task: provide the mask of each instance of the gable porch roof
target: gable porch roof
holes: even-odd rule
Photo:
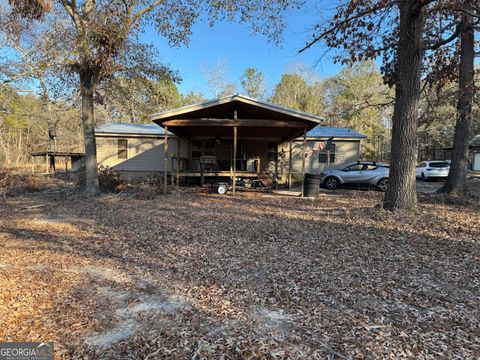
[[[176,135],[187,138],[195,136],[232,136],[234,126],[238,128],[238,137],[274,137],[281,141],[293,139],[312,129],[321,123],[324,119],[318,116],[301,112],[260,101],[241,95],[232,95],[194,105],[185,106],[175,109],[154,114],[150,116],[151,120],[162,127],[168,127],[169,131]]]

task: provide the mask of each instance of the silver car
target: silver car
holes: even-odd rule
[[[389,169],[388,165],[378,162],[358,162],[349,165],[342,169],[327,169],[320,174],[321,184],[328,189],[335,189],[341,185],[361,185],[374,186],[385,192],[388,185]]]

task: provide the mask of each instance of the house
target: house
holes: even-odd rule
[[[286,182],[296,176],[301,177],[302,173],[320,173],[329,163],[331,167],[342,167],[359,159],[361,141],[365,136],[351,129],[321,126],[323,119],[317,116],[300,112],[259,101],[240,95],[235,95],[159,113],[151,116],[152,121],[157,124],[134,124],[116,123],[102,125],[96,128],[97,158],[99,165],[107,166],[119,171],[125,175],[133,177],[155,174],[166,174],[187,180],[209,177],[257,177],[260,171],[267,170],[274,172],[281,181]],[[329,139],[330,143],[328,160],[326,149],[316,152],[310,150],[324,144]],[[302,157],[303,152],[311,155]],[[235,161],[231,161],[235,152]]]

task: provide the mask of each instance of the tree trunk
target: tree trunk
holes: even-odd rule
[[[384,201],[384,207],[389,210],[402,209],[414,209],[417,204],[415,169],[417,157],[417,122],[420,93],[420,85],[423,50],[422,36],[424,29],[424,15],[423,8],[418,0],[399,0],[398,4],[400,12],[399,37],[399,42],[397,50],[397,65],[394,112],[392,122],[391,156],[389,178],[389,184]]]
[[[82,119],[84,134],[85,156],[85,162],[84,166],[85,172],[85,193],[88,195],[96,195],[99,191],[99,186],[97,170],[96,145],[94,127],[95,129],[93,94],[94,96],[95,87],[93,71],[85,71],[80,74],[80,80],[82,103]]]
[[[19,134],[18,141],[17,154],[15,162],[15,167],[17,167],[19,162],[20,162],[22,154],[22,130],[24,129],[20,129]]]
[[[439,192],[460,195],[467,191],[467,179],[468,151],[470,136],[470,130],[472,105],[474,96],[474,69],[475,47],[474,31],[472,28],[472,16],[465,12],[462,17],[461,47],[460,52],[459,77],[459,84],[457,104],[457,119],[455,129],[454,140],[451,163],[449,174],[446,182]],[[471,2],[471,0],[466,0],[463,5],[468,12],[473,12]]]

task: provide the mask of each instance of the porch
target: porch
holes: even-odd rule
[[[172,176],[175,172],[177,186],[181,177],[199,177],[203,185],[205,177],[229,178],[232,185],[233,194],[235,194],[236,182],[232,179],[257,177],[263,172],[277,173],[280,160],[291,168],[292,163],[291,154],[292,141],[303,135],[303,147],[305,155],[307,132],[319,124],[322,119],[316,116],[287,109],[239,95],[235,95],[204,103],[185,107],[152,115],[150,119],[164,128],[165,178],[168,173],[168,148],[169,132],[177,137],[177,152],[172,159]],[[288,160],[285,153],[280,154],[279,145],[289,143]],[[305,167],[305,156],[303,156],[302,179]]]

